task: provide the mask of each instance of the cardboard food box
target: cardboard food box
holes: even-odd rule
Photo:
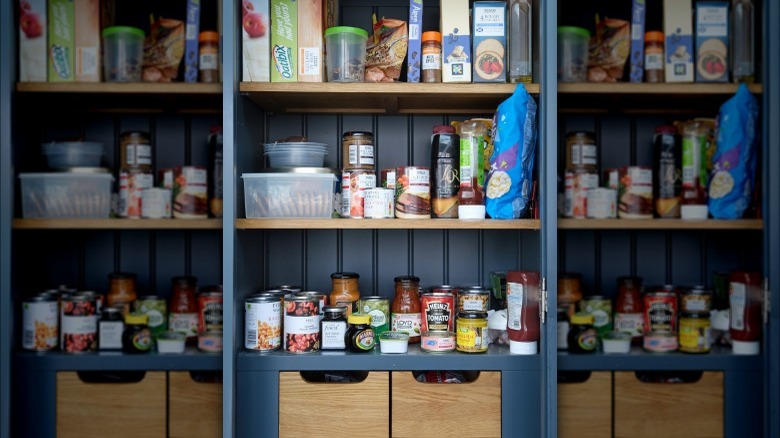
[[[476,1],[473,6],[473,67],[473,82],[506,82],[506,3],[499,1]]]
[[[185,52],[184,57],[185,67],[184,76],[185,82],[191,83],[198,82],[199,64],[199,39],[200,5],[200,0],[187,0],[185,32]]]
[[[48,39],[48,82],[73,82],[75,78],[74,71],[74,0],[49,0],[48,19],[49,32]]]
[[[270,43],[269,2],[265,0],[242,0],[242,80],[248,82],[270,82]]]
[[[297,0],[298,6],[298,50],[297,61],[299,82],[322,82],[324,77],[324,65],[323,12],[323,0]]]
[[[442,56],[443,60],[442,73],[442,81],[453,83],[470,83],[472,74],[471,40],[469,22],[469,0],[440,0],[440,13],[442,40]]]
[[[693,66],[693,49],[692,14],[691,0],[664,0],[664,33],[666,38],[665,43],[665,82],[693,82],[694,77]]]
[[[271,73],[270,78],[272,82],[297,82],[297,55],[298,21],[297,16],[298,12],[296,0],[271,0],[271,40],[270,44],[271,50]]]
[[[46,0],[20,0],[19,39],[19,81],[24,82],[46,82],[47,78],[47,17]]]
[[[74,36],[75,54],[75,82],[100,82],[101,76],[101,44],[100,21],[100,0],[75,0],[74,7],[75,32]]]
[[[728,2],[722,1],[715,1],[711,2],[700,2],[696,4],[696,82],[728,82],[729,74],[729,67],[728,63],[729,55],[729,16],[728,12],[729,6]]]
[[[630,33],[631,31],[630,73],[630,82],[639,83],[643,82],[644,68],[644,42],[645,26],[646,4],[646,0],[633,0],[632,7],[632,15]]]
[[[423,11],[423,0],[410,0],[408,28],[407,70],[407,82],[415,83],[420,82],[421,63],[422,57],[421,46],[421,42]]]

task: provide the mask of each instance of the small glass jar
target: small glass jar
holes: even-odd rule
[[[154,342],[151,332],[148,326],[148,316],[145,314],[127,314],[125,317],[125,326],[122,338],[122,348],[124,352],[133,354],[140,353],[148,353],[152,349]]]
[[[456,350],[467,353],[482,353],[487,352],[489,343],[488,326],[487,318],[488,314],[484,312],[463,311],[458,313],[456,324]]]
[[[576,309],[576,305],[583,297],[581,290],[581,275],[576,273],[564,273],[559,275],[558,280],[557,307],[566,309],[568,316],[572,315]]]
[[[422,44],[422,83],[437,83],[442,82],[442,37],[440,32],[433,31],[423,32],[421,40]]]
[[[347,317],[346,319],[347,308],[343,306],[326,306],[322,308],[324,315],[320,322],[321,342],[321,349],[326,350],[343,350],[346,348],[345,337],[347,330]]]
[[[169,328],[173,331],[181,333],[187,336],[187,345],[192,346],[197,345],[197,341],[199,318],[198,318],[196,297],[197,289],[197,278],[190,276],[178,276],[172,278],[172,294],[169,318]]]
[[[203,83],[215,83],[219,82],[219,33],[214,31],[204,31],[199,33],[199,81]]]
[[[121,350],[123,346],[124,319],[122,313],[122,309],[117,307],[104,307],[101,311],[101,316],[98,325],[98,340],[99,350]]]
[[[665,81],[664,76],[664,43],[665,37],[663,32],[657,31],[645,32],[645,44],[644,49],[645,53],[644,66],[644,81],[650,83],[661,83]]]
[[[364,131],[348,131],[343,134],[342,139],[342,163],[344,169],[359,169],[374,170],[376,154],[373,133]]]
[[[358,307],[360,296],[358,285],[359,274],[352,272],[337,272],[331,274],[332,284],[332,289],[329,302],[333,306],[345,306],[347,310],[347,316],[354,312],[358,312]]]
[[[370,326],[370,316],[365,314],[352,313],[347,320],[349,325],[344,340],[348,351],[359,353],[364,353],[372,350],[376,342],[374,332]]]
[[[595,352],[598,345],[598,338],[597,333],[593,326],[594,317],[590,314],[584,313],[576,313],[570,317],[570,327],[567,339],[568,352],[578,354]]]
[[[137,299],[136,286],[136,275],[131,273],[113,273],[109,275],[109,291],[107,295],[107,305],[110,307],[121,306],[123,310],[123,315],[129,312],[131,303]]]

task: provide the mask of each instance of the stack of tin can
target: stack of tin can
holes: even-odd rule
[[[594,134],[589,132],[572,132],[567,134],[565,146],[566,167],[564,173],[564,199],[563,216],[569,218],[587,218],[587,200],[588,192],[598,188],[599,182],[597,154],[597,148]]]
[[[383,171],[381,175],[391,178],[390,183],[392,187],[384,187],[377,184],[376,165],[376,150],[374,144],[373,133],[364,131],[348,131],[342,135],[342,161],[343,165],[342,178],[342,217],[359,219],[366,218],[392,218],[394,214],[394,202],[395,170],[390,173]]]
[[[131,131],[120,134],[120,168],[118,177],[119,185],[119,197],[118,216],[125,218],[144,218],[142,208],[143,202],[142,197],[145,190],[154,188],[154,177],[152,169],[152,149],[149,134],[141,131]],[[170,199],[168,205],[168,216],[170,216]],[[159,217],[155,214],[149,217]],[[151,198],[147,202],[151,205]],[[167,197],[170,198],[170,190]],[[159,196],[150,194],[149,196]]]

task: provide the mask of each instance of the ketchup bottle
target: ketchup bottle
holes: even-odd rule
[[[510,353],[527,355],[536,354],[538,350],[538,343],[540,335],[539,305],[540,299],[540,273],[535,271],[508,271],[507,276],[507,329],[510,342]]]
[[[730,334],[732,338],[733,354],[748,354],[752,355],[759,354],[763,320],[762,315],[762,284],[761,275],[756,272],[735,271],[731,273],[729,280],[730,318]]]

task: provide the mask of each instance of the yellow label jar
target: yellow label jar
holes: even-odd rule
[[[489,342],[487,323],[487,312],[462,311],[458,313],[458,317],[456,323],[456,350],[468,353],[482,353],[487,351]]]
[[[708,312],[701,312],[697,313],[685,313],[681,315],[679,322],[679,350],[688,353],[708,353],[710,350],[711,339],[710,332],[710,317]]]

